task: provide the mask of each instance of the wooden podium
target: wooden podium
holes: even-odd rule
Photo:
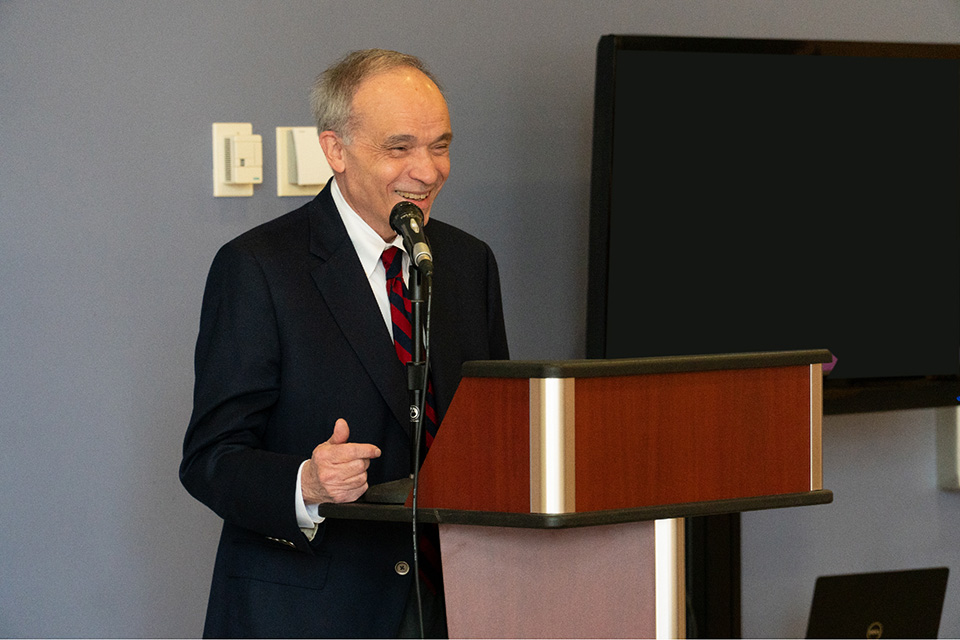
[[[707,356],[611,360],[466,362],[462,381],[419,475],[417,519],[439,524],[450,637],[685,637],[683,517],[828,503],[833,495],[821,487],[822,364],[831,360],[830,352],[820,350]],[[409,499],[406,505],[324,505],[324,516],[410,520]]]

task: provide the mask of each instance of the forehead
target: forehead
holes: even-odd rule
[[[420,135],[449,133],[450,127],[448,107],[439,89],[424,73],[411,67],[400,67],[372,75],[361,83],[353,98],[353,113],[358,131],[363,130],[370,135]]]

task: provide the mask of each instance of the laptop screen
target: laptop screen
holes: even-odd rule
[[[941,567],[898,571],[822,576],[816,580],[806,638],[937,638],[948,576],[948,568]]]

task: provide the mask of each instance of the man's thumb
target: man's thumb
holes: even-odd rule
[[[336,421],[333,434],[328,441],[329,444],[343,444],[348,441],[350,432],[346,420],[341,418]]]

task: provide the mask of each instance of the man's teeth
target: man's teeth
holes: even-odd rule
[[[422,200],[426,199],[427,195],[425,194],[416,194],[405,192],[400,191],[396,191],[397,194],[404,198],[412,200]]]

